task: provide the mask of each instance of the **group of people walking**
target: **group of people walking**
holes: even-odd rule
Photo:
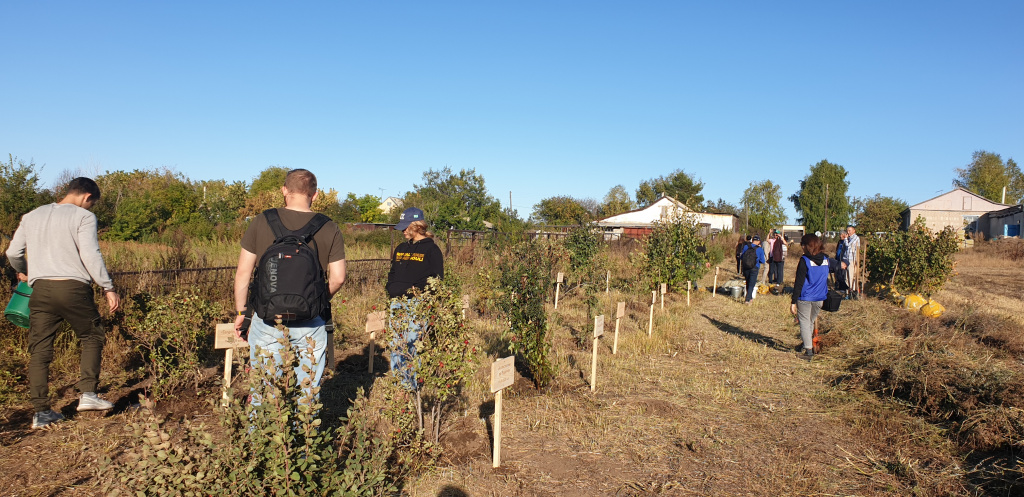
[[[333,327],[329,302],[346,281],[346,263],[343,237],[339,225],[311,209],[318,195],[316,176],[305,168],[289,171],[281,188],[285,206],[256,215],[243,235],[233,288],[236,334],[250,342],[250,365],[268,367],[263,351],[269,351],[270,360],[280,365],[284,332],[275,327],[278,321],[287,327],[287,341],[300,352],[312,345],[312,354],[302,353],[295,371],[300,385],[308,378],[306,394],[315,396],[324,371],[329,333]],[[81,344],[78,411],[113,409],[114,404],[97,395],[105,333],[92,288],[94,282],[102,288],[110,313],[118,310],[121,304],[99,249],[96,215],[90,211],[100,199],[100,189],[93,179],[81,177],[72,180],[62,201],[40,207],[24,215],[5,253],[19,280],[28,283],[33,289],[29,302],[29,391],[34,410],[32,429],[44,428],[66,419],[51,407],[48,382],[49,368],[54,356],[54,340],[62,320],[68,322]],[[421,209],[411,207],[405,210],[395,228],[407,239],[393,250],[386,288],[394,315],[402,308],[419,306],[420,299],[414,296],[427,288],[428,277],[443,278],[443,255],[435,243]],[[416,341],[423,330],[423,324],[407,320],[391,323],[396,329],[390,365],[400,373],[404,385],[411,390],[417,388],[414,363]],[[253,404],[261,400],[254,395]]]
[[[846,298],[857,298],[857,259],[860,248],[860,241],[854,226],[848,226],[840,235],[835,259],[825,255],[823,240],[816,234],[804,234],[800,241],[803,254],[797,263],[792,295],[790,311],[796,318],[799,325],[802,342],[800,358],[810,361],[814,355],[814,336],[816,319],[828,294],[830,275],[835,275],[835,290],[843,292]],[[785,261],[788,251],[787,242],[776,229],[771,234],[765,251],[758,235],[740,237],[736,249],[737,271],[743,275],[746,283],[745,304],[749,304],[754,297],[761,264],[769,263],[767,282],[771,285],[782,285]]]

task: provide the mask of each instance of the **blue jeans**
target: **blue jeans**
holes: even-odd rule
[[[398,299],[393,299],[390,306],[389,325],[396,332],[390,344],[390,367],[401,379],[402,384],[409,390],[414,392],[417,388],[416,365],[416,343],[423,328],[423,324],[416,321],[407,316],[396,316],[396,311],[403,311],[410,314],[416,313],[422,301],[418,299],[409,299],[406,303]]]
[[[746,280],[746,294],[745,301],[750,302],[754,297],[755,287],[759,273],[759,266],[751,269],[744,271],[744,275]]]
[[[327,334],[324,319],[317,317],[311,320],[291,323],[288,335],[289,341],[299,358],[299,363],[295,370],[297,384],[301,385],[306,378],[311,378],[310,388],[303,390],[306,395],[311,394],[311,389],[319,386],[326,363]],[[250,348],[250,367],[260,367],[262,360],[260,352],[267,350],[272,352],[275,364],[280,365],[282,345],[278,340],[283,337],[283,333],[254,315],[251,324],[248,337]],[[311,337],[314,342],[312,357],[307,352],[307,337]],[[260,405],[260,400],[256,392],[252,392],[252,405]],[[304,366],[311,372],[305,372]],[[314,400],[319,395],[313,395]]]

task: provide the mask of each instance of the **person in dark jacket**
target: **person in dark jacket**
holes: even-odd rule
[[[813,357],[813,335],[816,318],[828,293],[828,277],[830,272],[835,272],[838,268],[838,264],[834,259],[829,259],[823,251],[822,243],[819,237],[813,234],[807,234],[802,237],[801,242],[804,254],[798,262],[794,284],[790,313],[797,316],[803,345],[803,352],[800,358],[810,361]]]
[[[766,262],[765,256],[759,235],[753,235],[749,244],[744,246],[740,253],[740,259],[747,250],[755,250],[757,255],[757,262],[754,267],[743,271],[746,282],[746,291],[745,304],[750,304],[754,296],[756,289],[756,285],[761,265]]]
[[[416,353],[415,343],[424,328],[423,324],[407,316],[416,315],[422,300],[415,295],[417,291],[425,291],[429,277],[442,278],[444,273],[442,253],[434,241],[434,234],[428,231],[422,210],[411,207],[402,212],[400,221],[394,229],[402,231],[406,241],[396,247],[391,258],[391,265],[386,286],[386,290],[391,301],[391,321],[396,333],[391,345],[390,369],[397,371],[401,377],[403,385],[410,390],[415,390],[417,386],[414,361]]]

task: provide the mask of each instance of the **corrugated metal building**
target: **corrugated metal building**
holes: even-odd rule
[[[989,212],[981,216],[977,222],[978,230],[984,237],[984,239],[992,239],[1008,237],[1021,237],[1022,233],[1021,226],[1024,221],[1024,204],[1022,204],[995,211]]]

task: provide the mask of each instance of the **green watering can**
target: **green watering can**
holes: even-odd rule
[[[12,323],[22,328],[29,328],[29,302],[32,291],[32,287],[25,282],[19,282],[13,293],[12,297],[4,312],[4,316]]]

